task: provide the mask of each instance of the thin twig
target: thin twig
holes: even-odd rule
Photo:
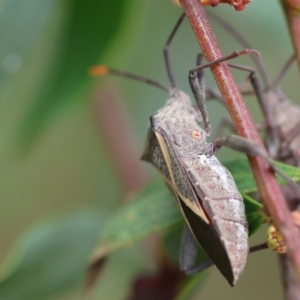
[[[291,37],[292,37],[293,44],[297,59],[299,70],[300,68],[300,0],[281,0],[281,3],[283,7],[287,21]]]
[[[288,208],[273,173],[272,173],[263,159],[256,157],[248,157],[255,178],[257,183],[259,192],[270,215],[275,225],[281,232],[285,238],[288,249],[288,254],[295,268],[297,274],[300,279],[300,252],[297,250],[300,249],[300,240],[292,222]],[[238,134],[252,141],[260,147],[264,147],[250,115],[242,99],[241,95],[226,63],[221,63],[212,66],[211,70],[219,88],[232,119]],[[179,0],[190,22],[204,55],[209,62],[222,57],[222,54],[210,27],[203,8],[196,0]]]

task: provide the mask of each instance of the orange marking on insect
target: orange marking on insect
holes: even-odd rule
[[[109,71],[110,70],[106,67],[101,65],[97,66],[93,66],[89,68],[89,74],[92,76],[99,76],[106,75]]]
[[[193,137],[199,139],[201,138],[201,135],[199,131],[193,131],[192,134]]]

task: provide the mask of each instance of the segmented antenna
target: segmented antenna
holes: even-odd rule
[[[146,83],[164,90],[170,93],[170,88],[159,82],[154,80],[131,73],[118,70],[101,65],[97,66],[92,66],[89,70],[90,75],[95,76],[101,76],[109,74],[123,77]],[[173,39],[185,16],[185,14],[182,14],[177,22],[170,35],[164,47],[164,58],[167,72],[172,88],[175,88],[176,86],[175,80],[172,71],[169,55],[169,46]]]
[[[127,72],[122,71],[111,68],[101,65],[97,66],[94,66],[90,67],[89,72],[90,76],[101,76],[109,74],[127,78],[145,83],[159,88],[165,91],[169,92],[170,88],[159,82],[151,79]]]
[[[280,84],[283,78],[288,70],[294,62],[296,59],[296,54],[293,54],[286,62],[279,73],[277,77],[272,84],[271,89],[277,88]]]

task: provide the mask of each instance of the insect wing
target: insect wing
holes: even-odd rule
[[[185,156],[180,154],[174,141],[172,136],[164,126],[161,126],[156,134],[159,145],[166,144],[162,148],[166,149],[163,153],[171,178],[173,186],[177,196],[177,201],[184,216],[195,238],[214,262],[220,271],[232,286],[235,284],[245,265],[248,252],[248,233],[243,200],[236,187],[232,177],[228,170],[223,166],[219,162],[215,156],[208,158],[204,155],[199,155],[195,157]]]
[[[195,191],[198,196],[202,206],[210,221],[210,225],[216,233],[221,244],[219,249],[225,249],[227,255],[231,265],[232,273],[232,277],[228,277],[224,274],[228,274],[227,264],[220,250],[218,254],[211,252],[207,252],[225,277],[226,277],[230,284],[234,285],[243,270],[245,266],[248,253],[248,228],[245,213],[245,208],[242,197],[238,191],[231,174],[217,159],[215,156],[207,157],[204,155],[199,155],[198,160],[194,161],[192,165],[186,165],[184,166]],[[184,208],[186,214],[189,213],[191,219],[195,218]]]
[[[199,202],[190,182],[189,181],[184,171],[181,167],[181,163],[179,162],[178,158],[166,131],[162,127],[156,132],[156,136],[162,151],[163,156],[165,160],[171,180],[171,185],[173,189],[177,199],[184,199],[187,204],[194,213],[200,217],[203,221],[207,223],[209,222],[199,203]],[[180,202],[177,201],[179,206],[181,210]]]
[[[191,231],[195,238],[211,259],[215,264],[225,278],[226,278],[230,285],[234,285],[234,276],[231,264],[226,249],[220,239],[213,227],[209,224],[203,221],[203,219],[196,214],[186,205],[186,201],[182,199],[177,195],[181,210],[183,213],[189,227]]]

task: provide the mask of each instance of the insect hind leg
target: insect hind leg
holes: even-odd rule
[[[181,241],[180,250],[179,264],[181,270],[188,274],[189,270],[193,268],[195,264],[197,256],[199,245],[195,239],[188,226],[186,225],[184,228]]]
[[[262,157],[266,161],[267,161],[270,167],[280,176],[292,187],[297,191],[300,196],[300,186],[286,175],[285,173],[276,166],[274,162],[264,150],[264,149],[256,145],[249,140],[240,136],[234,135],[229,135],[231,136],[221,137],[216,139],[210,148],[211,153],[208,154],[211,155],[218,151],[222,146],[225,146],[232,149],[246,154],[252,156],[258,156]]]

